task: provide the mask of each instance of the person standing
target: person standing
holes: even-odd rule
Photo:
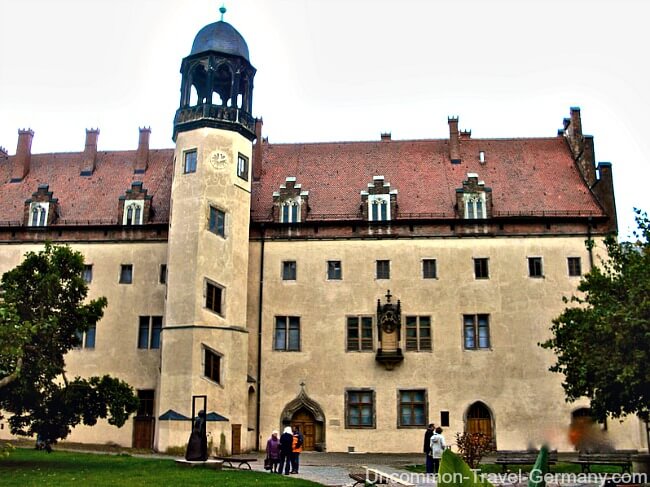
[[[424,435],[423,451],[425,455],[425,459],[426,473],[428,474],[433,473],[433,460],[430,454],[431,449],[430,442],[432,436],[434,432],[434,424],[432,423],[428,425]]]
[[[444,451],[446,447],[445,437],[442,434],[443,431],[441,427],[437,427],[431,437],[430,442],[430,454],[432,458],[433,464],[433,473],[438,473],[440,464],[440,460]]]
[[[276,473],[280,473],[280,441],[278,436],[279,434],[278,430],[274,430],[270,438],[268,439],[266,447],[266,456],[269,461],[270,467],[271,472]]]
[[[283,431],[279,441],[280,445],[280,453],[279,474],[284,472],[285,476],[290,474],[290,467],[292,456],[293,435],[291,427],[287,426]]]
[[[293,431],[292,453],[291,462],[292,466],[291,473],[294,474],[298,474],[299,466],[299,460],[300,454],[303,449],[303,443],[304,439],[302,435],[298,426],[294,426]]]

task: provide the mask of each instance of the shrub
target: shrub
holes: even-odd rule
[[[481,433],[466,433],[456,433],[456,445],[463,460],[473,469],[477,468],[484,455],[494,449],[491,436]]]

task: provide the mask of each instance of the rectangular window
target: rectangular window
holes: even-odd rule
[[[427,423],[427,415],[426,390],[402,390],[398,392],[399,396],[399,406],[398,427],[424,427]]]
[[[467,350],[490,349],[489,324],[489,316],[486,314],[480,314],[476,315],[464,315],[463,318],[464,348]]]
[[[390,260],[376,260],[376,279],[390,279]]]
[[[406,316],[406,351],[432,351],[431,326],[431,318],[428,316]]]
[[[296,266],[296,261],[284,261],[282,264],[282,280],[296,280],[296,273],[297,275]]]
[[[167,268],[166,264],[162,264],[160,265],[159,282],[161,284],[166,284],[167,274]]]
[[[342,280],[342,272],[341,261],[327,261],[327,280]]]
[[[276,316],[274,340],[274,350],[281,351],[300,351],[300,318],[292,316]]]
[[[445,427],[449,427],[450,423],[449,422],[449,411],[440,411],[440,426]]]
[[[225,212],[211,206],[210,208],[209,223],[209,231],[218,235],[225,238]]]
[[[243,180],[248,181],[249,177],[249,162],[248,158],[241,154],[239,154],[238,157],[237,176]]]
[[[568,267],[568,272],[569,276],[581,276],[581,258],[579,257],[570,257],[567,259]]]
[[[123,264],[122,266],[121,264],[119,283],[124,284],[130,284],[132,283],[133,275],[133,265],[129,264]]]
[[[372,317],[361,317],[351,316],[347,318],[347,351],[373,351],[373,321]]]
[[[215,353],[210,350],[204,348],[204,376],[213,381],[221,385],[220,374],[221,356]]]
[[[90,283],[92,282],[93,272],[93,265],[91,264],[85,264],[84,267],[83,274],[83,278],[86,283]]]
[[[139,316],[138,341],[138,349],[159,349],[161,341],[162,321],[162,316]]]
[[[206,286],[206,302],[205,307],[219,314],[223,314],[222,310],[223,288],[207,281]]]
[[[84,348],[88,348],[91,349],[95,348],[96,326],[95,324],[92,324],[85,333],[84,346]]]
[[[422,271],[424,279],[437,279],[436,259],[422,259]]]
[[[192,173],[196,172],[197,164],[197,150],[191,150],[184,153],[184,173]]]
[[[474,258],[474,263],[475,279],[488,279],[489,277],[488,258]]]
[[[137,394],[139,401],[137,416],[144,416],[148,417],[153,416],[154,412],[154,390],[138,390]]]
[[[370,390],[348,390],[346,393],[346,428],[375,428],[375,408],[374,391]]]
[[[529,273],[529,277],[543,277],[542,261],[542,257],[529,257],[528,260]]]

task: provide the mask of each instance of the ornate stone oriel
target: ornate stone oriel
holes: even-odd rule
[[[392,297],[388,289],[386,296],[386,303],[382,305],[379,298],[377,304],[377,317],[378,335],[381,347],[377,350],[376,361],[385,366],[387,370],[392,370],[395,366],[403,361],[404,357],[399,344],[401,337],[401,305],[399,299],[396,304],[390,302]]]

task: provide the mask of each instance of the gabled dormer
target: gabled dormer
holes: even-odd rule
[[[147,190],[143,188],[143,182],[136,181],[132,183],[131,188],[126,191],[124,195],[119,197],[118,214],[118,222],[125,226],[142,225],[149,221],[151,214],[151,204],[152,196],[147,195]]]
[[[384,176],[374,176],[372,183],[368,183],[368,190],[360,192],[361,198],[361,213],[364,220],[375,222],[393,220],[397,215],[397,197],[398,191],[390,188],[390,183],[385,182]]]
[[[24,212],[24,225],[32,227],[45,227],[51,225],[54,221],[58,212],[58,198],[53,198],[53,194],[49,189],[49,185],[43,184],[38,186],[37,191],[33,193],[31,198],[25,201]]]
[[[463,187],[456,190],[456,201],[458,214],[461,219],[486,219],[491,217],[492,213],[492,192],[491,188],[485,187],[484,181],[479,180],[478,174],[474,173],[467,173],[467,180],[463,181]]]
[[[273,192],[273,213],[274,221],[282,223],[297,223],[305,220],[309,209],[308,203],[309,191],[303,191],[301,185],[297,183],[295,177],[287,177],[284,184],[280,186],[279,191]]]

